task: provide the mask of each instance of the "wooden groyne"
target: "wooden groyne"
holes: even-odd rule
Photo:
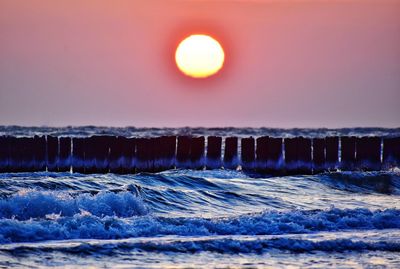
[[[291,138],[263,137],[251,137],[241,138],[235,137],[201,136],[197,137],[187,136],[166,136],[147,138],[131,138],[116,136],[67,137],[47,136],[22,137],[0,136],[0,172],[34,172],[39,171],[93,173],[115,173],[126,174],[142,172],[157,172],[175,168],[194,169],[235,169],[240,168],[246,171],[270,174],[313,174],[329,171],[376,171],[389,169],[400,166],[400,137],[389,138],[371,137],[351,137],[347,136],[337,137],[313,138],[295,137]]]

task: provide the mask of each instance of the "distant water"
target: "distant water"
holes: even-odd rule
[[[240,171],[218,170],[205,171],[183,170],[172,170],[154,174],[144,173],[133,175],[88,175],[65,173],[0,173],[0,267],[29,267],[190,268],[208,267],[225,268],[290,267],[323,268],[331,267],[348,268],[400,268],[400,170],[396,168],[392,171],[378,172],[349,172],[277,177],[253,177]],[[42,134],[87,136],[94,134],[109,134],[129,136],[152,136],[168,134],[221,135],[257,136],[262,135],[283,136],[370,135],[393,136],[399,135],[400,129],[279,130],[275,129],[152,129],[83,127],[79,128],[38,128],[0,127],[0,134],[28,136]]]
[[[72,127],[63,127],[59,128],[51,127],[31,127],[9,126],[0,126],[0,135],[28,136],[41,135],[68,136],[113,135],[131,137],[152,137],[166,135],[200,135],[209,136],[214,135],[226,137],[231,136],[245,137],[252,136],[292,137],[295,136],[314,137],[337,136],[375,136],[385,137],[400,136],[400,128],[352,128],[330,129],[323,128],[317,129],[306,128],[302,129],[298,128],[290,129],[268,128],[236,128],[232,127],[218,128],[191,128],[187,127],[179,128],[144,128],[126,127],[122,128],[112,127],[98,127],[94,126]]]

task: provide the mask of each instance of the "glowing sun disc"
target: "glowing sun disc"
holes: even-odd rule
[[[176,49],[175,58],[176,63],[180,71],[186,75],[195,78],[205,78],[215,74],[223,67],[225,56],[223,48],[217,40],[207,35],[196,34],[188,37],[183,40]]]

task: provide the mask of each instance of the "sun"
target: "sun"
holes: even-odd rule
[[[188,76],[195,78],[205,78],[216,74],[223,66],[225,58],[225,53],[220,43],[215,39],[207,35],[197,34],[195,35],[191,35],[181,41],[176,50],[175,59],[177,66],[181,72]]]

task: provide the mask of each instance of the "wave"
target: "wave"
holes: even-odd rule
[[[342,236],[349,237],[348,233],[333,239],[328,235],[322,233],[311,236],[304,235],[294,236],[267,236],[257,237],[235,236],[187,237],[163,237],[144,239],[146,238],[114,240],[94,240],[90,241],[86,240],[57,242],[53,241],[36,244],[28,243],[4,245],[0,248],[0,252],[9,252],[15,255],[23,255],[26,253],[60,252],[65,253],[83,255],[90,255],[94,253],[101,253],[102,256],[106,255],[115,256],[123,253],[138,252],[186,253],[209,252],[227,254],[261,254],[272,249],[299,253],[315,251],[334,252],[357,251],[379,251],[400,252],[400,243],[397,239],[399,234],[390,232],[388,233],[396,238],[389,239],[380,237],[371,239],[364,237],[370,237],[366,233],[358,234],[351,239],[345,238],[341,238]]]
[[[399,208],[400,190],[400,175],[394,172],[330,173],[319,175],[253,178],[240,171],[215,170],[207,171],[180,170],[172,170],[155,174],[143,173],[132,175],[87,175],[64,173],[29,173],[0,175],[0,218],[22,220],[33,218],[46,218],[53,214],[62,217],[72,216],[81,212],[87,212],[95,216],[113,216],[124,218],[151,213],[159,216],[176,217],[205,217],[210,218],[231,217],[268,210],[275,210],[279,211],[325,209],[335,205],[340,208],[367,208],[372,210],[388,208]]]
[[[311,233],[323,231],[363,230],[400,228],[400,210],[394,209],[389,209],[372,211],[367,209],[339,209],[333,208],[329,210],[294,211],[282,212],[271,211],[228,218],[174,218],[158,217],[151,214],[143,216],[135,216],[128,218],[119,218],[115,216],[104,216],[92,215],[88,212],[83,212],[70,216],[62,217],[58,216],[52,219],[31,219],[22,221],[14,218],[6,219],[0,219],[0,243],[25,242],[33,242],[47,240],[86,239],[114,239],[144,237],[153,237],[169,235],[190,236],[235,235],[269,235],[292,234]]]
[[[271,249],[275,249],[296,252],[323,251],[331,252],[332,251],[338,252],[349,251],[385,251],[400,252],[400,242],[384,242],[386,241],[371,242],[355,241],[347,239],[335,240],[330,240],[319,242],[315,242],[307,240],[280,238],[275,239],[267,240],[241,241],[227,239],[219,240],[196,241],[186,242],[175,242],[167,244],[162,244],[154,242],[139,243],[133,244],[125,244],[117,247],[125,250],[130,249],[142,250],[149,252],[174,252],[193,253],[202,251],[206,251],[227,254],[252,253],[259,254]],[[86,246],[71,250],[78,253],[84,248],[86,252],[95,252],[99,250],[95,248],[91,250]]]
[[[88,193],[80,194],[75,197],[67,192],[52,192],[29,190],[22,190],[6,199],[0,200],[0,219],[4,219],[27,220],[33,218],[49,218],[73,216],[80,213],[88,214],[100,217],[108,216],[123,217],[129,217],[148,214],[148,210],[145,206],[141,198],[134,193],[130,192],[122,192],[116,193],[104,191],[94,195]]]
[[[325,252],[362,251],[383,251],[400,252],[400,242],[389,242],[383,241],[373,242],[355,241],[348,239],[334,240],[330,240],[319,242],[314,242],[310,240],[279,238],[269,240],[240,241],[231,239],[213,240],[206,240],[186,242],[174,242],[165,244],[154,242],[136,243],[132,244],[126,243],[115,247],[119,250],[127,251],[132,249],[150,252],[171,252],[192,253],[204,251],[221,253],[226,254],[253,253],[260,254],[271,249],[275,249],[296,252],[325,251]],[[95,253],[99,251],[98,247],[84,245],[70,249],[64,249],[61,251],[79,253]],[[113,254],[113,248],[107,247],[108,253],[101,252],[104,254]],[[105,247],[100,247],[102,251]]]
[[[354,193],[375,193],[395,195],[400,195],[400,174],[395,172],[390,173],[382,172],[341,172],[339,173],[327,173],[311,178],[315,181],[318,181],[335,189],[341,190]]]

